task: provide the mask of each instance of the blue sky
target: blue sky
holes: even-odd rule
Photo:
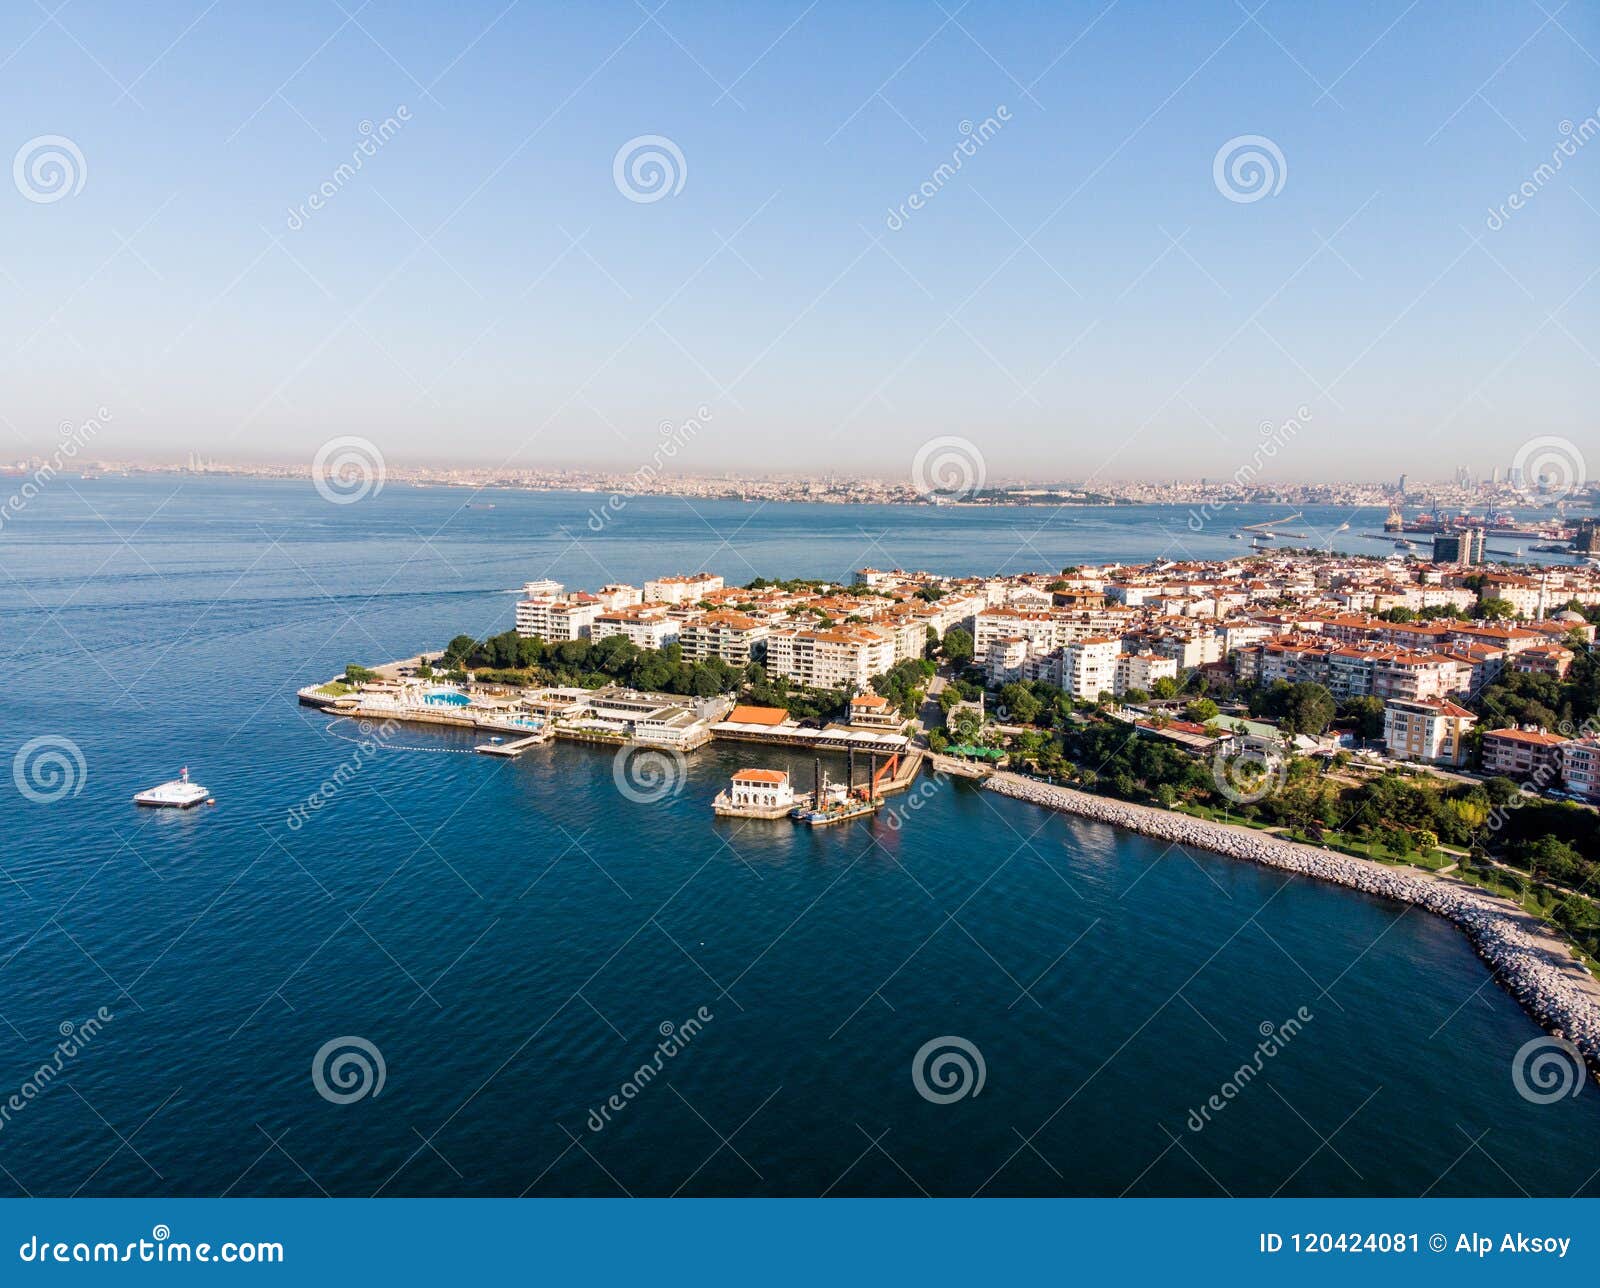
[[[1590,11],[1548,0],[1297,3],[836,3],[611,3],[155,0],[139,4],[9,4],[0,16],[0,98],[7,156],[43,135],[69,138],[84,158],[82,190],[52,202],[0,187],[0,365],[5,381],[0,457],[45,449],[62,422],[109,410],[104,454],[307,460],[330,435],[368,436],[392,462],[640,465],[666,422],[710,412],[680,467],[906,472],[919,444],[952,433],[979,445],[991,477],[1108,478],[1228,475],[1251,454],[1262,424],[1309,412],[1309,425],[1263,474],[1275,478],[1437,476],[1462,463],[1487,472],[1538,433],[1593,441],[1600,139],[1580,147],[1495,229],[1488,216],[1600,108],[1600,33]],[[681,191],[653,202],[627,200],[612,178],[617,150],[645,134],[670,138],[685,162]],[[1283,157],[1282,189],[1256,201],[1230,201],[1214,183],[1213,159],[1230,138],[1267,137]],[[334,181],[372,124],[398,123],[355,173]],[[933,174],[990,117],[999,127],[941,182]],[[919,210],[888,218],[926,180],[936,189]],[[322,209],[293,214],[326,181],[336,188]]]

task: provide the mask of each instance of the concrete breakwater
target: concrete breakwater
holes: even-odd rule
[[[1497,979],[1540,1024],[1577,1047],[1593,1071],[1600,1075],[1600,986],[1557,936],[1515,905],[1458,882],[1319,849],[1240,828],[1041,783],[1011,774],[996,774],[984,784],[990,790],[1049,808],[1121,827],[1158,839],[1208,850],[1416,906],[1450,920],[1462,929]]]

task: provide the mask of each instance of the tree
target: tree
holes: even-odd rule
[[[946,659],[958,667],[970,662],[974,655],[973,636],[962,627],[952,627],[945,634],[943,640],[943,649]]]
[[[370,683],[378,679],[377,672],[353,663],[349,663],[345,669],[344,678],[346,683],[353,685],[359,685],[365,683]]]
[[[1195,698],[1187,704],[1184,711],[1186,719],[1197,724],[1204,725],[1215,719],[1219,714],[1219,709],[1216,703],[1208,698]]]
[[[1517,615],[1514,605],[1503,598],[1491,597],[1480,601],[1479,608],[1480,615],[1487,620],[1507,620],[1513,618]]]
[[[1330,692],[1322,686],[1313,682],[1302,682],[1285,686],[1285,691],[1280,695],[1279,710],[1274,712],[1285,732],[1291,735],[1300,734],[1315,736],[1324,732],[1335,715],[1336,703]]]
[[[1039,716],[1043,710],[1043,705],[1026,685],[1019,683],[1010,683],[1001,688],[999,698],[1002,709],[1006,712],[1009,723],[1032,724]]]
[[[1355,721],[1357,735],[1368,740],[1382,737],[1384,729],[1384,704],[1381,699],[1368,695],[1348,699],[1340,708],[1339,716]]]
[[[1175,696],[1179,688],[1177,681],[1171,677],[1158,677],[1152,687],[1152,692],[1157,699],[1169,699]]]

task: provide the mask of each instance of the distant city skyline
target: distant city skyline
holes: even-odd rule
[[[1585,269],[1600,202],[1592,11],[1495,5],[1466,22],[1443,0],[1330,10],[1204,2],[1149,14],[1117,2],[1059,6],[771,3],[727,14],[693,6],[372,3],[356,16],[310,0],[289,0],[266,15],[164,0],[129,11],[106,0],[80,0],[54,20],[29,7],[0,15],[10,185],[2,186],[0,460],[47,453],[60,425],[110,410],[97,455],[308,462],[330,438],[360,435],[395,463],[633,469],[649,458],[665,424],[703,423],[672,472],[769,471],[904,477],[927,444],[953,435],[976,444],[991,480],[1226,478],[1245,465],[1262,483],[1503,471],[1529,439],[1594,440],[1596,273]],[[1256,460],[1262,426],[1302,422],[1283,450]]]

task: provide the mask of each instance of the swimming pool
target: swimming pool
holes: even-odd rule
[[[424,695],[424,700],[427,704],[460,707],[469,705],[471,699],[465,694],[454,691],[437,691]]]

